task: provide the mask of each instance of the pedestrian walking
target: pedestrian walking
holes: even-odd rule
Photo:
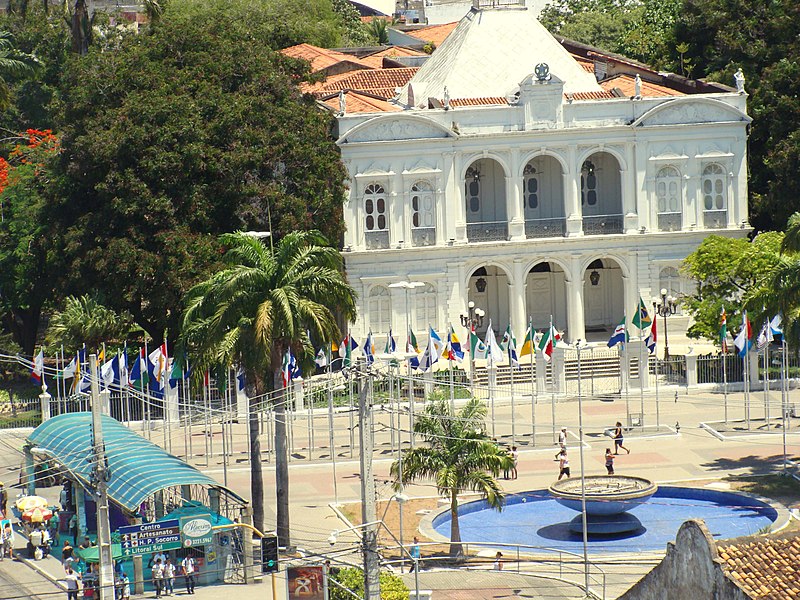
[[[495,559],[493,566],[493,569],[497,571],[501,571],[503,568],[502,557],[503,557],[502,553],[498,551],[496,554]]]
[[[164,587],[164,565],[159,557],[155,562],[152,568],[151,573],[152,578],[156,594],[156,598],[160,598]]]
[[[409,553],[412,559],[412,564],[409,572],[413,572],[420,568],[420,559],[421,555],[418,537],[414,536],[412,545],[411,545]]]
[[[605,464],[607,471],[608,475],[614,475],[614,454],[612,453],[610,448],[606,448],[605,455]]]
[[[518,456],[519,454],[516,446],[512,446],[510,454],[513,463],[511,473],[512,471],[512,479],[517,479],[518,475]]]
[[[555,460],[560,460],[560,455],[562,451],[566,451],[567,431],[567,427],[562,427],[559,434],[558,438],[559,450],[555,456]]]
[[[626,450],[627,454],[630,454],[630,450],[623,445],[624,440],[623,429],[621,422],[617,421],[614,432],[614,441],[615,449],[614,454],[618,454],[618,451],[620,448]]]
[[[196,570],[195,561],[191,555],[187,555],[181,562],[181,570],[185,580],[187,594],[194,594],[195,586]]]
[[[3,545],[0,549],[0,553],[4,556],[8,558],[13,558],[13,540],[14,536],[12,527],[10,521],[6,521],[3,530]]]
[[[8,491],[6,490],[2,481],[0,481],[0,513],[3,518],[8,518],[7,511]]]
[[[174,595],[174,582],[175,578],[176,570],[175,564],[172,563],[171,559],[167,558],[164,567],[164,576],[166,593],[169,595]]]
[[[568,479],[570,476],[570,470],[569,461],[566,449],[563,449],[559,454],[559,471],[560,469],[558,480],[560,481],[565,475]]]
[[[67,593],[67,600],[78,600],[78,595],[80,588],[80,582],[81,578],[80,574],[75,571],[70,567],[67,567],[64,580]]]
[[[128,577],[126,573],[122,571],[120,579],[120,600],[129,600],[131,595],[130,590],[130,582]]]

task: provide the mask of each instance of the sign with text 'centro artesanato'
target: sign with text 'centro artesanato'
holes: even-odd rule
[[[196,515],[188,517],[182,517],[180,520],[180,529],[181,539],[184,547],[194,547],[213,543],[213,534],[211,518],[210,514]]]
[[[181,533],[178,519],[124,527],[119,528],[122,551],[124,556],[138,555],[181,548]]]

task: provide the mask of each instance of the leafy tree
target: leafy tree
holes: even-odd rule
[[[55,275],[55,264],[49,242],[52,234],[48,221],[47,191],[52,184],[50,165],[59,151],[59,141],[51,132],[30,129],[23,134],[11,137],[16,143],[7,160],[0,157],[0,312],[5,330],[10,332],[25,354],[33,354],[42,310],[52,295]]]
[[[760,295],[756,299],[761,301],[766,310],[766,315],[773,315],[779,313],[783,316],[783,326],[784,334],[789,340],[796,341],[800,340],[800,213],[795,213],[789,218],[787,229],[780,246],[780,255],[779,260],[772,270],[762,286]]]
[[[341,206],[345,173],[329,133],[333,118],[318,109],[313,98],[301,96],[293,82],[302,74],[296,64],[270,49],[287,41],[284,28],[297,24],[296,36],[305,35],[315,22],[313,10],[302,29],[298,21],[282,22],[281,11],[298,11],[303,4],[317,6],[322,1],[305,3],[173,0],[145,35],[121,35],[114,49],[91,48],[86,56],[69,61],[61,82],[63,148],[50,198],[56,250],[61,260],[64,293],[79,294],[90,288],[115,311],[128,311],[151,336],[159,340],[166,329],[172,336],[180,329],[179,307],[186,291],[216,268],[221,252],[217,235],[239,229],[271,230],[277,237],[288,231],[319,227],[329,240],[339,240],[343,231]]]
[[[711,235],[704,240],[697,249],[685,259],[683,267],[685,273],[696,282],[696,291],[685,298],[683,302],[695,321],[687,331],[688,337],[717,341],[720,325],[720,314],[723,307],[726,311],[729,331],[737,331],[741,326],[743,309],[747,309],[751,322],[760,323],[766,314],[770,313],[770,307],[765,305],[764,287],[768,284],[773,270],[780,261],[780,250],[783,234],[768,232],[759,235],[752,241]]]
[[[409,596],[409,590],[400,577],[388,572],[381,572],[379,577],[381,594],[381,600],[407,600]],[[364,590],[364,574],[362,570],[357,568],[343,568],[331,574],[331,578],[358,596],[363,598]],[[330,585],[329,590],[329,600],[352,600],[353,596],[346,591],[335,585]]]
[[[30,54],[23,52],[15,47],[13,35],[7,31],[0,31],[0,110],[5,110],[11,105],[10,89],[6,79],[10,76],[29,76],[33,74],[39,63],[36,57]]]
[[[87,295],[79,297],[69,296],[65,298],[63,310],[55,312],[50,321],[46,336],[46,343],[53,347],[63,346],[68,353],[74,352],[85,343],[89,348],[97,349],[105,342],[124,342],[134,327],[130,314],[118,314]]]
[[[237,364],[243,367],[251,389],[249,414],[251,489],[255,526],[261,529],[263,522],[263,492],[258,413],[260,395],[282,388],[281,365],[284,356],[291,347],[296,355],[313,354],[308,332],[318,340],[329,342],[340,338],[333,311],[339,311],[347,319],[355,316],[355,293],[345,280],[341,255],[317,232],[291,232],[273,246],[242,233],[226,234],[221,239],[227,250],[224,256],[225,268],[189,291],[183,325],[183,341],[200,356],[195,362],[200,371],[214,364]],[[274,403],[277,505],[277,535],[282,545],[290,546],[288,457],[287,450],[285,398],[277,395]]]
[[[458,516],[458,494],[470,491],[479,492],[492,508],[501,510],[505,496],[496,478],[501,470],[513,468],[513,459],[485,434],[486,407],[480,400],[473,398],[458,412],[454,413],[448,400],[438,399],[429,402],[424,412],[414,424],[414,432],[421,437],[427,446],[416,447],[403,452],[401,473],[399,460],[391,465],[391,474],[398,489],[403,482],[421,479],[433,479],[440,495],[449,499],[451,518],[450,555],[455,558],[462,554],[461,540]]]
[[[333,9],[341,21],[344,31],[344,35],[342,41],[344,46],[364,46],[369,44],[371,40],[367,30],[361,20],[359,12],[349,0],[332,0]]]
[[[379,45],[389,44],[389,35],[388,28],[391,23],[389,19],[374,17],[369,23],[367,29],[373,42]]]

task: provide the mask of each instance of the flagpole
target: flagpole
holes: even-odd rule
[[[447,348],[448,354],[449,377],[450,395],[451,410],[453,415],[456,415],[455,402],[454,380],[453,367],[453,360],[452,341],[453,329],[451,324],[449,327],[450,330],[448,335],[449,347]]]
[[[162,396],[162,416],[166,425],[165,430],[167,438],[167,444],[168,452],[172,453],[171,422],[171,418],[169,402],[167,399],[169,384],[169,378],[170,372],[169,359],[168,342],[165,334],[164,339],[164,352],[165,370],[161,372],[163,393]],[[224,435],[224,425],[223,427],[223,437]]]
[[[509,359],[510,377],[511,408],[512,446],[516,446],[515,414],[515,398],[514,375],[514,368],[512,354],[513,333],[509,324],[509,337],[507,349]]]
[[[639,360],[639,376],[640,398],[640,409],[641,413],[640,420],[641,429],[644,430],[644,414],[645,410],[644,405],[644,378],[647,372],[645,368],[643,373],[643,367],[647,367],[643,355],[645,347],[643,332],[640,328],[640,337]]]
[[[727,366],[727,349],[724,344],[721,350],[722,362],[723,378],[724,410],[724,420],[726,424],[728,421],[728,389]]]
[[[623,359],[625,363],[624,368],[624,380],[625,384],[624,389],[626,403],[627,423],[629,427],[631,425],[630,414],[629,380],[630,378],[630,364],[628,352],[628,346],[629,338],[627,330],[627,316],[625,312],[623,314]],[[643,418],[640,414],[640,423]]]
[[[744,375],[743,379],[744,383],[745,416],[748,432],[750,429],[750,421],[749,376],[747,361],[748,353],[747,344],[749,340],[745,339],[742,359]]]
[[[555,381],[551,379],[551,419],[553,442],[555,443],[557,439],[556,436],[556,421],[555,398]],[[553,317],[551,313],[550,318],[548,336],[550,336],[550,342],[553,347],[553,356],[555,353],[555,337],[553,334]],[[545,384],[546,382],[546,365],[545,367]]]
[[[332,351],[331,344],[327,342],[328,358],[327,373],[328,377],[327,394],[328,411],[329,433],[329,442],[332,470],[335,504],[338,505],[338,488],[336,470],[336,455],[334,433],[333,391],[332,366]]]
[[[140,371],[143,365],[144,366],[144,370],[141,374],[145,384],[142,389],[143,395],[142,399],[143,405],[143,413],[142,417],[143,423],[143,427],[146,427],[148,440],[151,436],[150,427],[150,412],[149,363],[149,355],[146,335],[144,341],[144,342],[144,356],[140,358]],[[142,362],[141,358],[145,359]]]
[[[769,394],[770,390],[769,375],[769,349],[771,334],[768,320],[765,320],[765,341],[763,357],[764,365],[764,399],[765,417],[767,432],[770,428],[770,420]]]
[[[654,356],[655,368],[655,397],[656,419],[656,426],[657,430],[660,430],[660,413],[659,390],[659,376],[658,361],[657,348],[655,348]],[[649,374],[649,357],[648,359],[648,376]]]
[[[534,352],[534,338],[532,324],[532,318],[529,314],[529,327],[530,359],[531,381],[531,444],[534,448],[536,444],[536,418],[535,411],[537,398],[535,381]]]
[[[785,335],[782,335],[781,344],[781,384],[782,428],[783,454],[783,474],[788,475],[787,454],[787,442],[786,444],[787,432],[786,434],[788,419],[788,403],[787,358],[787,348]]]

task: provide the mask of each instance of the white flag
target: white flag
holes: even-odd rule
[[[487,348],[487,359],[491,360],[493,364],[496,364],[502,362],[504,358],[504,352],[497,342],[495,335],[493,331],[491,322],[490,320],[485,339],[485,344]]]

